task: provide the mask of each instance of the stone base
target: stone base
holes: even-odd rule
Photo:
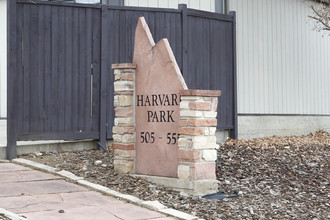
[[[115,158],[114,163],[114,169],[118,172],[124,174],[128,174],[133,172],[134,161],[124,160],[116,160]]]
[[[179,179],[175,178],[161,177],[156,176],[138,175],[132,175],[138,177],[139,177],[156,184],[162,185],[166,187],[172,188],[173,190],[180,191],[193,195],[203,195],[210,194],[218,192],[218,181],[216,180],[196,180],[192,181]]]

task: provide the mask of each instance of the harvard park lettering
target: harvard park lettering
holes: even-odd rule
[[[153,95],[137,95],[137,106],[172,106],[179,105],[178,102],[178,95],[176,94],[169,94],[171,95],[165,94],[155,94]]]
[[[136,99],[137,105],[137,107],[146,107],[165,106],[178,106],[180,102],[180,101],[177,94],[153,94],[151,95],[137,95]],[[175,122],[173,118],[173,116],[174,110],[164,110],[154,111],[148,110],[147,113],[147,121],[150,122]]]
[[[136,95],[136,101],[137,107],[155,107],[178,106],[180,102],[180,97],[176,94],[153,94],[151,95]],[[176,123],[173,116],[174,110],[160,110],[154,111],[150,110],[146,110],[147,122],[150,123]],[[162,134],[157,134],[153,131],[147,132],[149,131],[141,131],[139,135],[140,143],[145,143],[150,144],[154,143],[156,138],[160,140],[164,139]],[[179,137],[178,133],[167,132],[164,138],[167,144],[176,144]]]

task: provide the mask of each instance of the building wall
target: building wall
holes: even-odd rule
[[[319,130],[324,130],[330,132],[330,61],[330,36],[313,30],[314,22],[306,16],[312,13],[305,0],[228,0],[228,10],[237,12],[237,57],[238,91],[238,138],[243,139],[276,135],[282,136],[291,135],[302,135]],[[126,0],[124,4],[132,6],[143,6],[177,8],[178,3],[185,3],[191,8],[205,10],[214,12],[215,4],[217,0],[209,1],[148,0]],[[227,131],[217,131],[218,141],[224,141],[229,135]]]
[[[294,130],[296,135],[319,129],[329,130],[329,127],[324,126],[323,120],[329,121],[330,111],[330,36],[313,30],[313,22],[306,16],[312,13],[304,0],[229,0],[229,10],[237,11],[237,58],[238,92],[239,132],[239,138],[249,138],[276,134],[280,135],[291,134]],[[0,117],[6,117],[6,8],[6,0],[0,0]],[[211,11],[215,10],[215,0],[124,0],[126,6],[178,8],[178,4],[187,4],[189,8]],[[286,122],[290,122],[294,126],[289,129]],[[309,120],[310,123],[297,123],[303,120]],[[301,128],[305,126],[306,130],[298,129],[295,125]],[[302,115],[297,117],[287,114]],[[305,115],[320,115],[312,117]],[[313,119],[318,123],[312,123]]]
[[[238,114],[287,114],[310,115],[330,115],[330,87],[328,83],[330,79],[330,43],[329,36],[313,30],[313,21],[307,17],[311,12],[305,0],[229,0],[229,10],[237,12],[237,61],[238,83]],[[178,4],[186,3],[189,8],[205,10],[215,12],[215,0],[125,0],[125,5],[130,6],[176,8]]]
[[[154,7],[169,8],[173,8],[177,9],[178,8],[178,4],[187,4],[187,7],[190,8],[208,11],[214,12],[215,10],[215,0],[125,0],[124,2],[125,6],[129,6],[150,7]]]
[[[330,132],[330,116],[312,116],[286,115],[242,115],[238,117],[239,135],[239,139],[248,139],[269,136],[292,136],[307,135],[311,133],[314,133],[319,130]]]
[[[237,12],[237,63],[238,85],[238,112],[242,114],[297,114],[330,115],[330,36],[313,30],[313,21],[306,16],[312,14],[305,0],[229,0],[229,9]]]
[[[6,117],[7,111],[6,106],[7,108],[7,35],[6,37],[7,31],[7,16],[6,18],[7,11],[6,0],[0,0],[0,116],[1,118]]]

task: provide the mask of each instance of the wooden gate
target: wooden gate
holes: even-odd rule
[[[101,146],[105,146],[106,139],[112,137],[112,128],[114,116],[113,107],[113,72],[110,64],[132,62],[134,35],[137,19],[141,16],[145,17],[156,41],[164,37],[168,38],[187,84],[190,89],[222,89],[222,95],[219,101],[219,129],[230,129],[233,137],[237,136],[236,81],[235,14],[224,15],[189,9],[184,5],[180,5],[178,9],[162,9],[65,3],[42,1],[13,0],[8,2],[9,6],[8,17],[8,101],[7,134],[7,158],[11,159],[16,157],[16,140],[73,140],[92,139],[99,140]]]

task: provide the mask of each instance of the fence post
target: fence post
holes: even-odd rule
[[[99,144],[98,148],[100,151],[100,148],[105,148],[102,150],[105,150],[106,146],[106,140],[107,136],[106,134],[107,130],[106,125],[106,98],[107,90],[106,92],[107,72],[107,64],[108,66],[107,59],[108,55],[107,50],[108,39],[107,38],[107,7],[102,5],[101,10],[101,43],[100,41],[101,47],[101,60],[100,67],[101,65],[100,76],[100,115]]]
[[[17,155],[16,136],[17,100],[17,83],[15,83],[15,74],[17,73],[16,58],[17,44],[20,42],[17,42],[17,35],[16,26],[17,22],[16,11],[17,3],[16,5],[16,0],[7,1],[7,11],[8,15],[7,28],[7,43],[8,47],[7,52],[7,58],[8,56],[7,64],[8,68],[7,73],[7,140],[6,157],[10,160],[16,158]]]
[[[238,138],[238,126],[237,99],[237,68],[236,49],[236,13],[235,11],[231,11],[228,15],[232,16],[233,21],[232,22],[232,33],[233,45],[232,47],[233,51],[232,55],[233,53],[233,106],[234,104],[233,111],[234,111],[233,116],[234,117],[233,119],[234,129],[231,129],[229,134],[231,138],[236,139]]]
[[[187,76],[188,72],[188,32],[188,22],[187,9],[187,5],[185,4],[179,4],[178,6],[179,10],[181,10],[182,31],[182,70],[182,74],[185,78]]]

